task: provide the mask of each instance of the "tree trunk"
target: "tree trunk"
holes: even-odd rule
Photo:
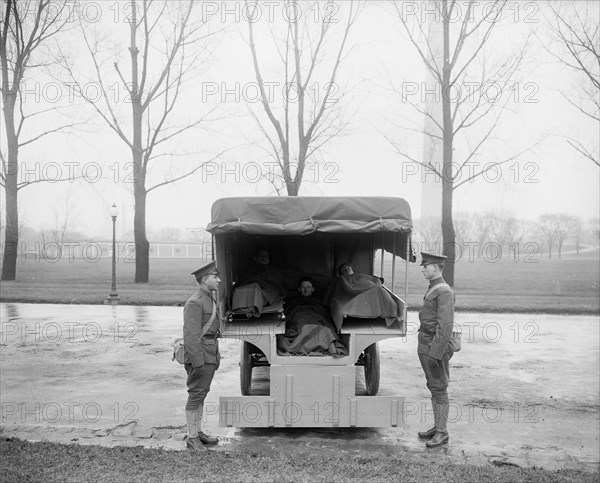
[[[147,283],[149,280],[149,243],[146,236],[146,194],[145,186],[141,183],[136,183],[134,187],[135,210],[134,217],[134,230],[135,252],[135,283]]]
[[[146,166],[142,144],[142,131],[143,115],[142,94],[139,82],[139,75],[138,58],[139,50],[136,44],[136,32],[137,28],[136,5],[135,0],[131,0],[132,20],[130,27],[130,45],[129,49],[132,63],[132,90],[131,95],[133,130],[133,136],[132,151],[134,171],[134,230],[135,254],[135,283],[149,283],[149,243],[146,236],[146,202],[147,192],[145,187],[146,175]]]
[[[290,162],[289,147],[285,146],[283,151],[283,165],[284,169],[282,174],[283,174],[287,192],[287,196],[298,196],[299,190],[299,183],[296,182],[296,177],[292,177],[291,171],[292,167]]]
[[[453,195],[453,175],[452,171],[453,149],[453,125],[451,115],[451,101],[447,94],[442,96],[443,122],[443,158],[442,181],[442,220],[443,254],[447,256],[444,272],[444,278],[450,286],[454,286],[454,277],[456,246],[456,237],[452,217]],[[443,2],[443,52],[442,93],[449,93],[451,69],[449,58],[449,22],[446,2]]]
[[[145,169],[141,138],[142,124],[143,118],[142,114],[141,103],[138,97],[135,101],[132,97],[133,117],[133,147],[132,151],[134,168],[134,202],[135,200],[134,227],[135,257],[135,283],[148,283],[149,279],[149,244],[146,234],[146,200],[147,194],[145,186],[146,173]]]
[[[296,172],[295,181],[296,192],[294,196],[298,196],[299,191],[304,175],[305,168],[306,164],[306,157],[308,152],[310,140],[302,134],[300,141],[298,160],[298,164]],[[302,97],[305,93],[301,93]]]
[[[6,87],[3,101],[4,101],[3,111],[6,130],[8,149],[8,159],[5,185],[6,215],[6,226],[1,280],[6,281],[12,281],[16,279],[16,271],[19,231],[18,208],[18,141],[14,125],[14,109],[17,95],[16,90],[10,90]]]

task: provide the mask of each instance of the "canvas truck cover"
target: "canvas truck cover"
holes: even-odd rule
[[[401,198],[383,197],[258,197],[225,198],[218,200],[213,204],[211,222],[206,229],[214,235],[237,232],[266,235],[307,235],[315,232],[336,233],[410,233],[412,229],[411,213],[409,204]]]
[[[255,298],[249,298],[252,312],[230,313],[222,322],[222,334],[243,341],[240,362],[241,396],[220,396],[219,419],[221,427],[383,427],[396,426],[403,421],[404,397],[391,395],[376,396],[379,385],[379,359],[376,343],[380,340],[407,335],[406,304],[391,293],[373,273],[378,248],[414,261],[411,243],[412,222],[409,204],[400,198],[382,197],[242,197],[220,199],[212,206],[212,218],[207,230],[213,234],[214,252],[222,282],[218,293],[224,308],[232,308],[227,300],[244,284],[243,271],[255,261],[258,250],[268,250],[271,265],[281,274],[287,297],[276,313],[260,301],[260,315],[255,317]],[[332,326],[328,312],[321,299],[336,278],[339,262],[350,262],[363,282],[358,288],[353,282],[351,290],[365,289],[360,302],[351,306],[357,313],[341,308],[343,325]],[[251,393],[252,367],[269,365],[269,391],[265,394]],[[315,290],[314,301],[299,296],[297,289],[300,277],[309,274]],[[366,396],[356,392],[356,366],[359,359],[365,368]],[[392,307],[384,303],[383,294],[390,296]],[[393,257],[391,290],[393,293],[394,261]],[[383,272],[385,255],[379,256]],[[405,265],[405,278],[408,274],[408,259]]]
[[[304,236],[316,233],[347,234],[376,234],[376,246],[405,259],[410,240],[412,225],[410,206],[404,199],[391,197],[289,197],[240,197],[219,199],[212,205],[212,215],[207,230],[218,238],[222,235],[241,233],[252,235],[297,235]],[[409,248],[410,261],[415,261],[414,251]]]

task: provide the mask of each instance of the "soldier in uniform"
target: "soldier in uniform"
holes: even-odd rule
[[[427,381],[427,387],[431,392],[434,417],[434,426],[429,430],[417,433],[419,437],[427,440],[426,447],[438,447],[450,441],[447,426],[449,407],[449,401],[447,389],[449,381],[449,361],[453,354],[448,345],[453,330],[454,316],[454,291],[443,279],[442,274],[446,257],[428,253],[422,253],[422,272],[424,276],[430,283],[419,314],[420,325],[418,337],[418,356]]]
[[[184,366],[187,373],[187,379],[188,397],[185,409],[188,432],[187,447],[195,451],[202,451],[206,449],[203,445],[213,445],[218,443],[218,438],[206,434],[200,430],[203,411],[204,400],[209,391],[214,374],[219,367],[220,357],[217,338],[220,324],[218,305],[214,297],[214,293],[220,282],[219,273],[216,267],[216,263],[212,261],[192,273],[199,285],[198,290],[186,302],[184,308],[184,319],[183,334],[185,350],[185,362]]]

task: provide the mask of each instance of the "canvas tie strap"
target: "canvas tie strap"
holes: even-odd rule
[[[445,286],[449,286],[448,284],[444,282],[440,282],[431,287],[424,296],[423,299],[424,300],[435,290],[440,287]],[[419,331],[431,336],[435,336],[436,332],[437,331],[431,331],[426,329],[425,327],[421,326],[419,329]]]
[[[448,284],[444,282],[440,282],[430,288],[424,296],[423,299],[425,299],[436,289],[440,287],[445,286],[449,287],[449,285]]]
[[[211,297],[212,303],[213,301],[212,307],[212,311],[211,316],[208,322],[204,325],[202,329],[202,333],[201,337],[204,337],[207,332],[210,328],[217,314],[217,305],[215,300]]]

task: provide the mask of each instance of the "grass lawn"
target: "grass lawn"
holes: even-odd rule
[[[277,452],[265,454],[247,452],[237,453],[211,451],[200,454],[138,448],[106,448],[95,446],[63,445],[48,442],[36,443],[4,438],[0,441],[0,457],[3,463],[0,472],[0,481],[96,481],[100,482],[117,481],[255,481],[259,482],[270,481],[284,482],[301,481],[369,481],[452,482],[456,481],[481,482],[596,482],[599,474],[570,470],[552,471],[534,468],[478,466],[437,461],[418,460],[411,455],[385,450],[359,456],[341,454],[331,457],[298,454],[288,455]]]
[[[579,256],[569,255],[560,260],[539,259],[536,264],[524,257],[519,260],[504,258],[495,262],[478,259],[463,259],[456,266],[456,303],[458,311],[529,312],[580,314],[600,314],[600,268],[598,251],[583,253]],[[55,263],[41,259],[30,259],[18,262],[17,281],[0,283],[0,302],[101,304],[108,295],[111,283],[111,264],[109,259],[101,259],[94,264],[78,258],[70,262],[66,258]],[[190,271],[206,262],[199,259],[152,259],[149,284],[134,284],[134,262],[120,261],[117,265],[117,287],[122,304],[141,305],[182,305],[195,289],[195,280],[190,275]],[[417,264],[410,264],[408,308],[414,309],[420,306],[427,285]],[[397,264],[395,291],[403,298],[403,264]],[[391,281],[391,263],[384,268],[384,276],[388,285]]]

